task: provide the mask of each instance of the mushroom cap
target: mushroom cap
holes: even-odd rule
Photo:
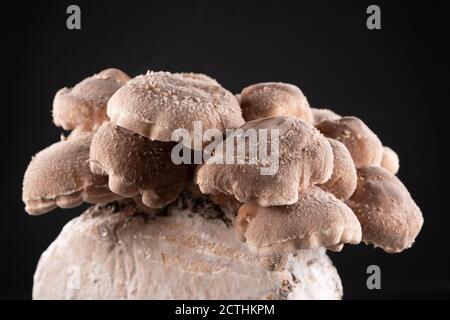
[[[210,85],[214,85],[219,86],[221,85],[217,82],[217,80],[207,75],[199,73],[185,72],[187,73],[176,73],[180,75],[184,78],[188,80],[195,81],[201,81],[205,82]]]
[[[419,208],[415,203],[408,191],[398,178],[383,168],[379,167],[358,168],[358,180],[357,189],[347,203],[353,210],[361,223],[363,233],[362,240],[367,243],[371,243],[381,248],[390,253],[400,252],[412,245],[422,226],[423,222],[422,214]]]
[[[190,165],[175,165],[171,160],[171,151],[175,143],[167,142],[152,141],[133,132],[109,122],[105,122],[98,129],[93,139],[90,152],[90,167],[92,172],[99,174],[105,174],[109,175],[108,184],[112,191],[125,197],[135,197],[141,194],[143,204],[151,208],[160,208],[176,199],[192,176]]]
[[[109,190],[107,186],[107,178],[98,175],[92,174],[89,168],[89,151],[93,134],[58,142],[41,151],[34,156],[25,173],[23,183],[23,193],[22,198],[26,205],[25,210],[30,214],[36,215],[45,213],[58,207],[65,208],[70,208],[78,206],[84,202],[95,203],[105,203],[119,199],[120,197]]]
[[[211,84],[211,81],[200,81],[178,74],[173,74],[166,72],[148,72],[131,80],[114,94],[108,102],[107,113],[113,123],[151,139],[166,142],[171,141],[172,132],[177,129],[187,129],[194,138],[194,121],[201,121],[203,130],[212,129],[218,129],[225,133],[225,128],[236,128],[244,123],[239,105],[234,95],[216,84]]]
[[[383,150],[382,145],[377,135],[370,130],[359,118],[346,116],[332,121],[326,120],[319,123],[316,127],[326,136],[337,140],[343,143],[349,151],[357,168],[369,166],[379,166],[381,162]]]
[[[86,131],[93,130],[107,119],[106,112],[107,103],[110,97],[124,84],[130,79],[125,73],[118,69],[110,68],[83,80],[72,88],[64,88],[59,90],[54,97],[53,106],[53,120],[56,125],[62,127],[66,130],[71,130],[76,128],[80,128]]]
[[[398,154],[390,148],[386,146],[383,146],[383,154],[381,162],[381,167],[385,168],[388,171],[393,174],[397,174],[399,170],[400,167]]]
[[[352,195],[356,188],[357,182],[357,175],[354,163],[350,153],[343,143],[328,137],[328,141],[332,147],[334,158],[332,177],[324,184],[320,185],[321,188],[326,191],[331,193],[341,200],[346,200]]]
[[[325,108],[311,108],[312,113],[313,117],[313,121],[315,126],[321,122],[327,120],[332,121],[341,118],[341,116],[337,114],[333,111],[329,109]]]
[[[218,157],[214,156],[207,160],[205,164],[198,168],[196,176],[196,182],[203,193],[210,194],[222,193],[234,196],[240,202],[256,201],[260,206],[286,205],[295,203],[298,199],[298,192],[306,189],[315,184],[325,183],[331,177],[333,165],[333,156],[332,149],[328,141],[318,130],[299,119],[287,117],[272,117],[247,122],[242,128],[244,132],[248,129],[279,129],[278,172],[272,175],[262,175],[260,170],[268,165],[260,161],[255,164],[250,164],[248,160],[243,164],[220,164],[214,163]],[[249,151],[248,140],[245,135],[230,136],[216,147],[224,150],[228,139],[234,139],[237,144],[246,144],[244,159],[249,159]],[[267,139],[267,150],[271,150],[271,140]]]
[[[240,103],[242,110],[243,117],[247,121],[268,117],[277,116],[287,116],[296,117],[304,121],[309,124],[313,124],[313,116],[308,102],[302,91],[297,86],[290,84],[278,82],[268,82],[255,84],[247,87],[242,90]]]
[[[262,207],[253,202],[244,204],[239,210],[236,220],[236,228],[241,237],[245,239],[251,251],[262,256],[286,252],[290,252],[301,249],[309,249],[323,247],[335,247],[345,243],[358,244],[361,240],[361,226],[352,210],[344,203],[329,193],[324,191],[317,187],[313,187],[306,192],[300,193],[298,201],[294,204],[285,206]]]

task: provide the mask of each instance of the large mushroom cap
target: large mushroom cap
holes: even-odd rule
[[[308,249],[322,247],[338,247],[345,243],[358,244],[361,240],[361,227],[356,217],[350,208],[331,194],[324,191],[316,186],[305,192],[300,194],[297,202],[292,205],[284,206],[262,207],[254,203],[246,203],[239,210],[236,222],[237,233],[248,243],[250,250],[259,255],[270,255],[278,253],[294,251],[300,249]]]
[[[93,138],[90,155],[90,166],[92,171],[98,174],[109,174],[109,186],[112,191],[126,197],[134,197],[142,193],[142,203],[151,208],[159,208],[175,200],[192,176],[190,167],[186,165],[175,165],[171,160],[171,153],[174,143],[166,142],[152,141],[133,132],[109,122],[105,122],[100,127]]]
[[[247,87],[242,90],[240,98],[240,102],[244,119],[249,121],[266,117],[279,116],[290,116],[299,118],[309,124],[313,124],[313,118],[308,101],[301,90],[293,84],[269,82],[256,84]]]
[[[422,213],[411,197],[408,191],[398,178],[381,167],[367,167],[358,170],[358,183],[356,191],[346,203],[352,208],[359,220],[361,224],[363,232],[362,240],[367,243],[371,243],[382,248],[387,252],[399,252],[410,247],[413,243],[421,228],[423,223]]]
[[[383,146],[383,154],[381,163],[381,167],[382,167],[389,171],[389,172],[393,174],[397,174],[399,170],[400,166],[399,161],[400,163],[397,153],[390,148],[386,146]]]
[[[110,68],[83,80],[72,88],[64,88],[59,90],[54,97],[53,106],[53,119],[55,124],[62,127],[66,130],[71,130],[77,128],[87,131],[94,129],[107,119],[106,112],[107,103],[110,97],[124,84],[129,80],[128,76],[119,69]]]
[[[34,156],[25,173],[23,184],[23,200],[26,205],[25,210],[31,214],[42,214],[52,210],[57,207],[66,208],[76,207],[83,202],[96,203],[102,203],[111,201],[121,198],[108,190],[106,177],[99,176],[91,173],[89,167],[89,151],[92,138],[92,135],[85,135],[80,137],[58,142],[43,150]]]
[[[171,141],[173,131],[177,129],[187,129],[194,138],[194,122],[200,120],[203,130],[212,129],[218,129],[225,133],[225,128],[235,128],[240,126],[244,123],[239,105],[234,95],[218,85],[205,80],[196,80],[189,76],[164,72],[148,72],[131,80],[114,94],[108,103],[107,113],[113,123],[153,140],[164,141]]]
[[[349,151],[357,168],[368,166],[379,166],[381,162],[383,150],[382,145],[376,134],[371,131],[359,118],[353,117],[343,117],[332,121],[326,120],[319,123],[316,127],[326,136],[337,140],[343,143]]]
[[[329,109],[325,108],[311,108],[312,113],[313,117],[313,121],[315,126],[321,122],[327,120],[332,121],[341,118],[341,116],[337,114],[333,111]]]
[[[338,198],[342,200],[348,199],[352,195],[356,188],[357,180],[356,168],[349,152],[345,145],[338,141],[330,138],[327,138],[332,148],[334,157],[333,170],[331,178],[324,184],[320,185],[322,189],[333,194]]]
[[[220,193],[232,195],[240,202],[254,201],[263,206],[294,204],[297,200],[299,190],[304,190],[315,184],[321,184],[325,182],[331,177],[333,165],[333,155],[331,147],[328,141],[318,130],[299,119],[287,117],[271,117],[247,122],[242,128],[244,133],[249,129],[253,129],[257,132],[261,129],[277,129],[279,133],[279,149],[275,155],[278,161],[278,171],[271,175],[263,175],[260,170],[267,167],[266,163],[259,161],[254,164],[250,163],[249,149],[256,149],[249,146],[249,140],[245,134],[227,137],[225,141],[218,145],[216,149],[223,150],[227,145],[227,140],[235,139],[236,145],[246,145],[245,154],[237,159],[247,160],[244,164],[218,164],[216,154],[197,170],[196,181],[203,193],[210,194]],[[267,143],[267,150],[271,151],[272,143],[268,138]],[[258,139],[257,149],[264,143]],[[222,153],[227,154],[226,150]]]

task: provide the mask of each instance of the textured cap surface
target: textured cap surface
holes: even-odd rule
[[[249,161],[249,139],[243,134],[236,137],[236,145],[246,145],[245,154],[240,157],[235,151],[236,159],[246,160],[245,164],[220,164],[214,163],[217,159],[216,155],[207,160],[197,171],[196,182],[203,193],[210,194],[220,193],[232,195],[241,202],[245,202],[253,200],[263,206],[291,204],[297,202],[299,190],[304,190],[315,184],[320,184],[325,182],[331,177],[333,165],[333,156],[331,146],[325,137],[313,127],[299,119],[287,117],[271,117],[247,122],[242,128],[245,133],[247,129],[279,129],[279,146],[278,161],[278,171],[272,175],[262,175],[260,169],[271,165],[260,161],[253,164]],[[233,135],[222,143],[218,145],[218,149],[225,149],[228,139],[234,139]],[[265,142],[258,140],[257,150],[259,150]],[[268,139],[267,150],[271,150],[272,141]]]
[[[243,89],[240,96],[240,104],[242,109],[242,113],[245,120],[249,121],[266,117],[279,116],[289,116],[299,118],[309,124],[313,124],[313,118],[308,101],[301,90],[297,87],[291,84],[276,82],[269,82],[251,85]]]
[[[350,208],[331,194],[324,191],[314,186],[306,192],[300,193],[298,201],[294,205],[267,207],[262,207],[254,203],[246,203],[239,210],[236,223],[237,230],[249,245],[250,250],[260,255],[268,255],[276,253],[294,251],[300,249],[309,249],[313,248],[338,246],[345,243],[358,244],[361,240],[361,227],[356,217]]]
[[[56,143],[43,150],[34,156],[25,173],[23,184],[23,194],[22,198],[26,205],[25,210],[31,214],[41,214],[52,210],[57,207],[66,208],[76,207],[83,202],[96,203],[102,203],[112,201],[121,198],[110,191],[107,186],[107,178],[97,175],[91,173],[89,167],[89,151],[92,138],[92,134]]]
[[[341,116],[337,114],[333,111],[329,109],[325,108],[311,108],[311,109],[313,116],[313,121],[315,126],[321,122],[327,120],[332,121],[341,118]]]
[[[239,105],[234,95],[218,85],[204,80],[196,80],[195,77],[165,72],[149,72],[131,80],[114,94],[108,103],[107,113],[113,123],[153,140],[164,141],[171,141],[172,132],[177,129],[187,129],[194,138],[194,121],[200,121],[204,130],[214,128],[225,132],[225,128],[237,128],[244,123]]]
[[[187,73],[177,73],[180,75],[184,78],[188,80],[195,81],[202,81],[207,83],[207,84],[219,86],[221,85],[214,79],[207,75],[199,73],[185,72]]]
[[[358,183],[356,191],[347,203],[353,210],[361,223],[363,234],[362,240],[367,243],[373,243],[376,247],[380,247],[389,252],[399,252],[410,247],[413,243],[421,228],[423,223],[422,213],[411,197],[408,191],[398,178],[381,167],[366,167],[358,170]]]
[[[327,120],[320,122],[316,127],[326,136],[337,140],[343,143],[349,151],[357,168],[368,166],[376,166],[380,165],[383,151],[381,142],[375,134],[359,119],[355,117],[343,117],[334,121]]]
[[[66,130],[71,130],[77,128],[88,131],[94,129],[107,119],[106,112],[107,103],[110,97],[124,84],[129,80],[128,76],[118,69],[110,68],[85,79],[72,88],[63,88],[56,93],[53,103],[53,119],[55,124],[62,127]]]
[[[383,146],[383,154],[381,164],[381,166],[391,173],[393,174],[397,174],[399,170],[400,166],[399,161],[400,163],[397,153],[390,148],[386,146]]]
[[[330,138],[327,138],[332,148],[334,157],[333,168],[333,172],[331,177],[325,184],[319,185],[322,189],[333,194],[338,198],[342,200],[348,199],[356,189],[357,179],[356,169],[351,156],[345,145],[338,141]]]

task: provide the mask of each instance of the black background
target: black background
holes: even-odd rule
[[[448,73],[449,69],[447,45],[449,39],[444,2],[380,1],[306,1],[286,2],[242,1],[213,2],[205,1],[61,1],[30,3],[1,4],[1,48],[3,55],[1,139],[2,146],[1,161],[2,166],[0,232],[0,298],[31,298],[32,276],[40,255],[55,238],[65,223],[82,212],[85,207],[68,210],[57,210],[39,217],[28,216],[24,211],[21,199],[21,186],[23,174],[32,155],[59,139],[61,131],[51,123],[51,106],[54,93],[63,86],[71,86],[86,77],[108,67],[117,67],[134,76],[148,70],[191,71],[209,74],[235,94],[249,84],[265,81],[282,81],[298,85],[308,97],[312,106],[328,106],[340,114],[359,116],[375,131],[383,142],[397,151],[402,162],[399,176],[423,211],[425,224],[414,246],[400,254],[389,254],[365,245],[346,246],[342,252],[330,254],[343,280],[345,298],[450,298],[450,223],[448,177],[447,109],[449,105]],[[382,290],[369,291],[366,287],[366,267],[372,264],[380,265],[382,273]],[[66,28],[66,7],[71,4],[79,4],[82,15],[82,30],[70,31]],[[371,4],[380,5],[382,15],[382,29],[373,31],[366,29],[366,7]]]

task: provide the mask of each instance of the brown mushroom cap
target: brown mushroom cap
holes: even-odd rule
[[[241,100],[240,102],[243,116],[246,121],[275,116],[287,116],[296,117],[304,121],[309,124],[313,124],[313,116],[308,102],[302,91],[297,87],[291,84],[283,83],[268,82],[251,85],[243,89],[241,93]]]
[[[260,206],[286,205],[295,203],[298,199],[298,191],[306,189],[313,185],[325,183],[331,176],[333,165],[333,155],[331,147],[328,141],[318,130],[299,119],[287,117],[273,117],[250,121],[241,127],[244,131],[248,129],[279,129],[279,170],[273,175],[261,175],[260,169],[266,166],[262,163],[252,164],[248,162],[244,164],[217,164],[215,155],[197,170],[196,181],[203,193],[210,194],[222,193],[234,196],[240,202],[256,201]],[[248,141],[244,135],[239,135],[235,141],[245,144],[246,159],[249,153]],[[217,146],[222,150],[228,144],[226,140]],[[269,138],[267,150],[271,150],[271,142]],[[234,139],[233,135],[227,139]]]
[[[226,128],[236,128],[244,123],[239,105],[234,95],[221,87],[208,81],[195,81],[179,74],[173,74],[166,72],[149,72],[131,80],[114,94],[108,102],[107,114],[115,124],[151,139],[166,142],[171,141],[172,132],[177,129],[187,129],[194,137],[194,121],[202,121],[203,130],[212,129],[218,129],[224,132]]]
[[[95,203],[101,203],[108,202],[122,198],[117,195],[112,193],[107,186],[107,178],[100,176],[91,173],[89,167],[89,151],[92,138],[92,134],[82,136],[76,139],[70,139],[56,143],[43,150],[34,156],[25,173],[23,184],[23,194],[22,198],[26,205],[25,210],[31,214],[42,214],[52,210],[57,207],[66,208],[76,207],[84,202]]]
[[[358,169],[358,183],[356,191],[346,203],[353,209],[361,224],[363,233],[362,240],[367,243],[371,243],[379,247],[390,253],[400,252],[412,245],[422,226],[423,222],[422,214],[419,208],[415,203],[408,191],[398,178],[381,167],[369,167]]]
[[[342,117],[331,110],[326,108],[311,108],[311,109],[313,116],[313,121],[315,126],[321,122],[327,120],[332,121],[340,118]]]
[[[124,84],[130,79],[127,75],[118,69],[110,68],[83,80],[72,88],[64,88],[59,90],[54,97],[53,106],[53,119],[55,124],[62,127],[66,130],[71,130],[77,128],[87,131],[93,130],[107,119],[106,112],[107,103],[110,97]]]
[[[320,185],[322,189],[331,193],[341,200],[346,200],[352,195],[356,188],[357,180],[356,168],[349,152],[343,143],[333,139],[327,138],[332,148],[334,157],[333,170],[331,178],[324,184]]]
[[[376,134],[371,131],[361,120],[355,117],[343,117],[334,121],[327,120],[320,122],[316,127],[326,136],[337,140],[343,143],[349,151],[357,168],[369,166],[379,166],[381,162],[383,150],[382,145]]]
[[[389,171],[389,172],[393,174],[397,174],[399,170],[400,167],[398,154],[390,148],[386,146],[383,146],[383,154],[381,163],[381,167],[382,167]]]
[[[171,151],[175,143],[152,141],[146,138],[110,122],[104,122],[95,134],[92,143],[90,155],[90,165],[92,172],[99,174],[109,174],[109,186],[112,191],[125,197],[134,197],[141,194],[143,204],[151,208],[160,208],[176,199],[192,176],[190,167],[186,165],[175,165],[171,160]]]
[[[331,194],[313,186],[308,192],[300,193],[298,201],[292,205],[284,206],[262,207],[254,203],[246,203],[239,210],[236,222],[236,228],[241,237],[245,239],[251,251],[262,256],[294,251],[300,249],[309,249],[321,247],[337,247],[345,243],[358,244],[361,240],[361,227],[356,217],[350,208]]]
[[[180,75],[184,78],[188,80],[197,81],[201,81],[205,82],[210,85],[214,85],[219,86],[221,85],[217,82],[217,80],[207,75],[199,73],[195,73],[190,72],[186,73],[176,73]]]

